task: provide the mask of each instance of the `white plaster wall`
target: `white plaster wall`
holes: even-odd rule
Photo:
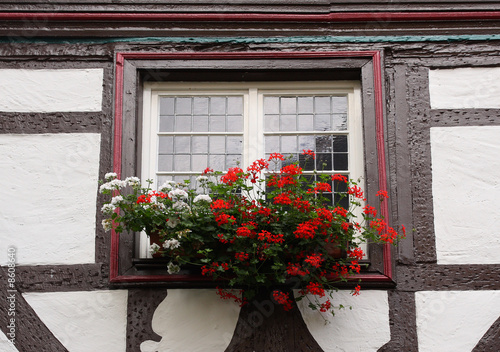
[[[432,184],[437,256],[438,264],[500,264],[500,126],[470,127],[436,127],[431,129]]]
[[[0,183],[2,187],[2,201],[0,205],[0,264],[7,264],[7,246],[17,246],[17,263],[21,265],[54,264],[74,264],[95,262],[95,225],[100,143],[100,135],[92,133],[0,135]]]
[[[17,348],[12,344],[4,333],[0,329],[0,351],[5,352],[19,352]]]
[[[162,337],[160,342],[149,340],[141,343],[141,352],[153,352],[157,351],[168,352],[217,352],[224,351],[231,339],[237,322],[240,308],[234,302],[220,299],[216,294],[214,289],[169,289],[167,297],[158,307],[154,314],[152,324],[153,330]]]
[[[436,109],[488,108],[500,108],[500,67],[475,67],[473,68],[465,68],[443,69],[429,70],[429,82],[430,102],[431,108]]]
[[[179,289],[169,290],[166,298],[158,307],[154,315],[152,325],[154,331],[162,337],[161,342],[149,341],[142,342],[141,352],[152,352],[156,351],[169,352],[217,352],[224,351],[231,339],[237,322],[239,311],[238,305],[230,301],[223,301],[215,294],[215,290],[208,289],[196,290]],[[313,311],[307,307],[306,300],[299,302],[299,307],[310,332],[325,352],[365,352],[376,351],[390,340],[389,309],[387,291],[366,290],[361,292],[360,296],[353,297],[349,291],[341,291],[334,293],[335,305],[342,304],[348,308],[336,312],[334,318],[330,314]],[[352,310],[347,307],[352,306]]]
[[[94,291],[31,293],[26,293],[22,295],[58,340],[71,352],[87,352],[91,351],[122,352],[126,350],[127,299],[128,290],[114,290],[112,291]]]
[[[101,111],[103,86],[103,69],[0,69],[0,111],[11,112],[57,112]]]
[[[445,351],[462,352],[470,352],[500,315],[500,291],[424,291],[415,293],[416,304],[417,328],[419,352],[441,352]]]
[[[342,291],[334,292],[332,303],[336,306],[341,304],[346,308],[335,311],[335,317],[328,313],[320,313],[307,307],[308,301],[304,299],[297,303],[310,332],[325,352],[375,352],[390,340],[389,309],[387,292],[378,290],[362,290],[359,296],[354,296],[348,291]]]

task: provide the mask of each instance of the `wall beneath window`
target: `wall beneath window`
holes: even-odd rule
[[[325,351],[497,351],[500,341],[500,218],[497,209],[500,204],[500,90],[498,86],[500,71],[500,26],[494,19],[481,28],[451,21],[429,24],[380,21],[366,25],[374,30],[367,31],[358,23],[303,23],[299,25],[280,22],[251,23],[217,22],[217,33],[211,33],[208,23],[182,22],[175,24],[184,36],[146,37],[143,33],[155,33],[159,23],[135,23],[133,30],[115,24],[122,37],[105,37],[103,24],[48,23],[50,40],[43,36],[47,32],[21,33],[20,22],[7,22],[0,38],[0,103],[0,183],[3,187],[0,209],[0,291],[5,294],[10,289],[6,280],[7,248],[15,248],[17,259],[15,290],[16,346],[9,345],[8,314],[11,302],[0,300],[0,351],[193,351],[222,352],[231,339],[239,310],[235,304],[219,300],[210,289],[167,289],[145,285],[117,289],[109,284],[109,234],[102,229],[100,209],[104,200],[98,193],[98,181],[112,168],[114,61],[116,52],[231,52],[336,51],[379,50],[382,54],[391,223],[407,225],[408,236],[394,252],[394,289],[364,289],[359,297],[352,297],[348,291],[338,292],[338,302],[354,309],[340,311],[326,323],[319,313],[300,308],[309,330]],[[335,36],[341,27],[353,35],[341,38]],[[288,27],[295,27],[288,37],[283,35]],[[428,37],[419,36],[423,25]],[[83,27],[78,38],[75,27]],[[72,33],[72,40],[62,35]]]

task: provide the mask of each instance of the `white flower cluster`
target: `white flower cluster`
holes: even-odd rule
[[[175,249],[179,247],[180,246],[180,242],[176,239],[169,239],[171,240],[167,240],[163,243],[163,247],[166,249]]]
[[[168,194],[171,199],[179,201],[184,200],[188,198],[188,193],[182,189],[173,189],[175,190],[171,190]]]
[[[102,220],[102,225],[105,231],[108,231],[112,229],[112,220],[109,218],[107,219]]]
[[[118,190],[121,188],[125,187],[127,184],[126,182],[115,178],[106,183],[102,184],[99,189],[99,192],[102,193],[106,190]]]
[[[131,177],[127,177],[124,181],[130,186],[139,186],[140,184],[140,179],[137,177],[133,176]]]
[[[193,202],[196,203],[200,201],[204,201],[209,203],[213,201],[209,195],[199,194],[201,195],[197,195],[194,199]]]
[[[150,245],[149,250],[151,255],[155,254],[161,247],[158,244],[154,243]]]
[[[172,189],[177,184],[176,182],[171,180],[168,180],[164,182],[159,188],[160,191],[167,191]]]
[[[171,262],[169,262],[169,264],[167,266],[167,272],[170,274],[174,274],[179,272],[180,270],[180,266],[176,265]]]

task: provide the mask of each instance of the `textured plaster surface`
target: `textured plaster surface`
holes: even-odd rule
[[[18,352],[18,350],[9,340],[5,334],[1,331],[0,332],[0,350],[4,352]]]
[[[0,111],[9,112],[70,112],[96,112],[101,111],[103,86],[103,69],[41,69],[37,70],[23,69],[0,69]]]
[[[344,305],[344,309],[335,311],[335,317],[327,313],[319,313],[308,308],[308,300],[304,299],[298,303],[299,308],[310,332],[325,352],[335,351],[350,352],[362,351],[367,352],[376,351],[390,340],[389,311],[388,295],[386,291],[362,290],[359,296],[354,296],[348,291],[342,291],[334,292],[332,301],[335,306]]]
[[[16,256],[18,265],[57,264],[79,264],[95,262],[96,197],[97,197],[100,144],[100,134],[60,134],[0,135],[0,182],[3,186],[3,201],[0,205],[0,250],[2,254],[0,263],[7,263],[7,246],[17,246]]]
[[[92,351],[121,352],[125,351],[126,342],[127,304],[127,290],[117,290],[109,291],[98,291],[55,292],[45,293],[27,293],[22,295],[50,330],[63,345],[71,352],[85,352]]]
[[[500,264],[500,213],[497,209],[500,205],[500,126],[472,126],[468,127],[431,127],[432,185],[436,240],[437,264]]]
[[[162,337],[160,342],[149,340],[141,343],[141,352],[148,352],[160,351],[165,352],[217,352],[224,351],[231,339],[237,322],[240,308],[237,304],[231,301],[222,301],[214,289],[169,289],[166,298],[158,307],[154,314],[152,323],[153,331]]]
[[[436,109],[453,109],[476,108],[500,108],[500,67],[467,67],[463,68],[429,70],[429,80],[430,102],[431,108]]]
[[[422,291],[416,293],[416,309],[419,352],[440,352],[444,351],[463,352],[470,352],[500,315],[500,291]]]

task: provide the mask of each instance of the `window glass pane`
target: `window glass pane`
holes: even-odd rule
[[[347,115],[345,114],[333,114],[332,117],[333,121],[333,125],[332,129],[342,131],[347,130]]]
[[[160,136],[159,139],[159,154],[163,154],[172,153],[174,152],[173,143],[174,138],[169,136]]]
[[[280,149],[283,154],[295,153],[298,151],[297,144],[297,137],[295,136],[282,136],[281,139],[281,147]]]
[[[299,151],[307,150],[311,150],[315,151],[315,136],[311,135],[301,135],[298,137],[299,141]]]
[[[298,97],[298,103],[297,101],[298,106],[297,111],[300,114],[312,114],[314,111],[314,98],[312,97]]]
[[[188,136],[176,136],[174,140],[174,150],[176,154],[187,154],[191,153],[190,142],[190,137]]]
[[[228,116],[227,121],[228,126],[227,127],[227,131],[230,132],[243,132],[243,116],[241,115],[237,115],[233,116]]]
[[[242,158],[241,154],[230,154],[226,156],[226,165],[225,169],[232,167],[241,167],[242,159]]]
[[[347,96],[333,96],[332,99],[332,112],[335,113],[342,114],[346,114],[347,112],[347,105],[348,101]]]
[[[158,158],[158,171],[173,171],[173,155],[169,154],[167,155],[159,155]]]
[[[194,97],[193,100],[193,115],[208,115],[209,111],[209,98],[207,97]]]
[[[265,139],[265,149],[266,153],[279,153],[281,152],[280,147],[280,141],[278,136],[266,136]]]
[[[225,154],[226,150],[225,141],[225,136],[210,136],[209,142],[209,152],[215,154]]]
[[[160,110],[160,115],[174,115],[175,98],[171,97],[160,97],[159,100]]]
[[[208,153],[208,136],[193,136],[192,139],[192,153],[195,154],[204,154]]]
[[[227,114],[232,115],[242,115],[243,113],[243,97],[239,96],[237,97],[228,97],[227,100]]]
[[[343,135],[339,136],[334,136],[333,139],[333,150],[336,152],[348,152],[347,140],[347,136]]]
[[[329,171],[333,170],[332,165],[332,154],[322,153],[317,153],[316,158],[316,169],[319,171]]]
[[[283,114],[293,114],[295,115],[297,111],[296,106],[296,97],[282,97],[281,100],[280,113]]]
[[[166,115],[164,116],[160,116],[159,121],[159,131],[162,132],[173,132],[174,130],[174,116],[172,115]]]
[[[228,136],[227,139],[227,151],[232,153],[233,154],[241,154],[242,152],[243,138],[240,136]]]
[[[180,97],[176,98],[175,110],[175,114],[178,115],[191,115],[192,111],[191,112],[192,108],[191,98],[189,97]]]
[[[280,130],[283,131],[296,131],[296,115],[282,115],[280,120]]]
[[[279,131],[279,115],[266,115],[264,119],[265,129],[268,132],[275,132]]]
[[[210,106],[209,113],[213,115],[225,115],[226,113],[226,97],[211,97],[210,100]]]
[[[316,98],[315,96],[314,108],[315,106],[315,113],[329,113],[331,112],[330,103],[330,97],[321,97],[317,96]]]
[[[334,169],[337,170],[348,170],[348,157],[347,153],[334,153]]]
[[[174,171],[190,171],[190,155],[188,154],[176,154],[178,155],[174,155]]]
[[[208,115],[201,115],[197,116],[193,116],[193,131],[196,132],[208,132],[209,130],[209,122]]]
[[[211,115],[209,119],[209,127],[211,132],[225,132],[226,127],[225,126],[225,121],[226,117],[223,115]]]
[[[315,137],[316,143],[316,152],[332,152],[333,148],[332,147],[333,136],[329,135],[325,135],[321,136],[317,136]]]
[[[182,116],[177,115],[175,118],[175,122],[174,129],[175,132],[190,132],[192,131],[191,120],[191,116]]]
[[[209,155],[209,167],[216,171],[223,171],[226,169],[225,162],[225,155]]]
[[[296,118],[298,118],[298,130],[301,131],[312,131],[314,126],[313,123],[314,119],[312,114],[307,114],[305,115],[300,115]]]
[[[321,114],[317,114],[316,116],[315,114],[314,125],[314,130],[317,131],[329,131],[332,129],[331,122],[331,115]]]
[[[267,115],[276,115],[280,113],[280,110],[279,97],[265,96],[264,99],[264,114]]]
[[[200,173],[208,167],[208,155],[204,154],[205,155],[199,155],[195,154],[191,157],[192,163],[191,161],[192,169],[189,171],[195,171]]]

